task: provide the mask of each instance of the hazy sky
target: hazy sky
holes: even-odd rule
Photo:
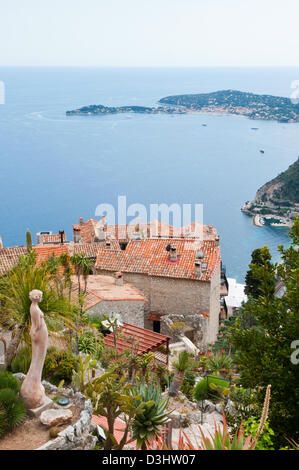
[[[61,65],[128,66],[238,66],[299,65],[299,0],[0,0],[0,65]]]

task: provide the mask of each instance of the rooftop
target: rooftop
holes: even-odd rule
[[[81,232],[81,241],[84,243],[90,243],[93,241],[97,227],[101,227],[105,233],[105,238],[109,238],[112,240],[127,241],[136,237],[137,231],[140,235],[140,238],[151,238],[155,237],[172,238],[178,238],[182,237],[187,238],[202,238],[206,240],[213,240],[218,235],[216,230],[212,225],[207,226],[198,222],[194,222],[181,228],[177,228],[165,223],[156,220],[146,223],[119,225],[107,225],[102,221],[98,221],[94,219],[90,219],[85,222],[81,222],[81,225],[73,225],[73,229]]]
[[[126,250],[106,248],[104,246],[99,250],[95,266],[98,270],[116,272],[116,271],[147,274],[150,276],[156,276],[176,278],[195,279],[203,281],[209,281],[220,263],[220,247],[213,241],[206,241],[200,242],[195,240],[187,239],[148,239],[136,241],[131,240],[127,245]],[[202,251],[203,256],[200,261],[205,267],[200,276],[195,275],[195,262],[197,251]],[[171,261],[169,253],[166,249],[167,244],[172,244],[176,246],[177,252],[177,261]]]
[[[27,251],[26,247],[22,246],[17,246],[13,247],[10,247],[0,248],[0,276],[5,274],[10,271],[13,267],[17,265],[20,255],[24,255],[28,252]]]
[[[141,301],[147,301],[141,291],[131,284],[124,282],[123,285],[116,285],[114,276],[96,275],[88,276],[87,282],[87,286],[84,306],[87,310],[102,301],[119,301],[123,300],[132,301],[136,300]],[[72,276],[73,289],[72,296],[77,301],[78,281],[76,276]]]
[[[126,323],[124,323],[119,329],[121,332],[121,336],[117,338],[117,351],[121,353],[132,348],[132,338],[134,338],[135,344],[137,347],[136,355],[141,355],[150,352],[155,353],[156,358],[161,362],[168,364],[168,351],[169,337],[153,331]],[[114,347],[114,336],[112,332],[110,334],[106,335],[104,339],[106,346]],[[166,351],[165,353],[158,351],[161,346],[166,346]]]

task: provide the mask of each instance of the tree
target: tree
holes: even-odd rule
[[[182,384],[187,370],[189,365],[189,354],[184,349],[179,355],[178,359],[173,365],[176,371],[172,382],[169,388],[169,396],[176,396],[178,393]]]
[[[42,290],[43,294],[43,299],[40,306],[44,314],[49,331],[56,331],[67,325],[72,328],[74,327],[73,320],[76,314],[76,310],[74,306],[67,301],[64,296],[59,294],[55,286],[55,280],[58,273],[54,274],[52,269],[46,261],[41,264],[37,264],[36,255],[34,251],[30,251],[27,255],[21,256],[17,265],[4,277],[0,278],[0,292],[1,314],[0,322],[4,328],[8,328],[12,329],[12,339],[7,349],[5,360],[5,366],[7,366],[13,358],[21,342],[30,343],[29,331],[31,326],[29,293],[34,289]]]
[[[269,273],[268,280],[270,293],[271,291],[274,296],[275,284],[275,278],[271,275],[273,267],[271,263],[271,255],[267,246],[262,247],[264,248],[257,249],[252,252],[252,260],[249,266],[250,269],[247,272],[245,280],[245,287],[244,291],[246,295],[256,298],[261,294],[261,279],[259,274],[260,270],[256,270],[257,267],[262,267],[264,270],[264,280],[267,272]]]
[[[256,393],[256,404],[261,406],[263,394],[267,385],[272,384],[272,396],[269,417],[269,425],[275,432],[274,441],[276,448],[285,444],[285,438],[298,440],[299,436],[298,428],[299,416],[299,370],[298,366],[292,359],[292,343],[299,338],[299,256],[298,246],[299,236],[299,219],[297,216],[290,234],[292,241],[290,248],[286,249],[279,247],[282,259],[281,263],[277,268],[277,273],[285,285],[286,291],[283,297],[277,298],[273,296],[272,283],[274,282],[276,273],[274,268],[269,269],[269,260],[264,258],[263,264],[253,266],[253,275],[260,281],[259,296],[244,304],[244,315],[255,315],[256,325],[246,329],[242,328],[238,318],[231,330],[231,338],[236,351],[235,359],[239,368],[241,384],[245,387],[254,389]]]
[[[77,277],[78,283],[78,295],[80,314],[82,315],[83,311],[84,299],[84,295],[86,294],[88,278],[92,265],[92,263],[90,259],[86,257],[84,253],[80,254],[75,254],[70,258],[71,262],[74,266]],[[84,289],[82,289],[81,282],[81,276],[83,277],[84,283]]]
[[[107,427],[105,427],[106,439],[104,443],[104,450],[121,450],[125,444],[129,443],[129,433],[131,426],[134,417],[143,410],[144,406],[143,400],[137,404],[137,400],[141,399],[140,395],[129,394],[132,388],[131,384],[125,382],[125,376],[119,378],[118,375],[111,372],[109,372],[87,384],[85,388],[85,393],[91,400],[93,407],[93,413],[107,418]],[[115,425],[117,418],[121,415],[125,422],[125,426],[123,430],[124,434],[119,442],[115,439]]]

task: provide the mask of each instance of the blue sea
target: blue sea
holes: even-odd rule
[[[128,204],[141,203],[148,208],[151,203],[203,204],[204,223],[215,225],[220,235],[222,258],[229,276],[243,282],[253,249],[268,244],[275,261],[280,259],[276,248],[280,244],[289,245],[288,229],[271,227],[255,228],[251,219],[239,211],[245,201],[253,199],[258,188],[287,168],[299,156],[299,124],[287,124],[268,121],[252,121],[243,117],[208,115],[148,115],[128,114],[87,117],[81,116],[66,117],[65,111],[90,104],[117,105],[155,105],[160,98],[174,94],[210,92],[223,89],[232,89],[290,97],[291,83],[299,78],[299,68],[32,68],[15,68],[0,68],[0,79],[5,85],[5,104],[0,104],[0,232],[5,246],[25,244],[25,229],[30,228],[33,235],[42,230],[64,230],[72,240],[72,224],[77,223],[79,217],[92,218],[99,203],[111,203],[117,208],[117,196],[126,195]],[[261,154],[259,148],[265,148],[265,153]],[[251,127],[259,127],[255,132]]]

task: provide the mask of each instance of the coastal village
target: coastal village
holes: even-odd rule
[[[98,220],[80,218],[72,227],[72,239],[68,240],[65,230],[37,232],[35,245],[30,232],[26,232],[26,245],[7,247],[0,243],[0,289],[3,308],[0,332],[0,381],[14,388],[17,424],[0,428],[0,450],[12,449],[65,450],[206,449],[217,448],[217,435],[228,436],[232,443],[233,422],[239,423],[239,374],[231,356],[232,343],[226,339],[227,325],[232,325],[252,298],[255,287],[251,287],[251,273],[247,273],[246,286],[226,277],[226,268],[222,265],[220,237],[215,227],[195,222],[180,228],[158,221],[121,225],[108,225],[104,215]],[[273,279],[273,296],[279,302],[286,302],[287,282],[275,275]],[[269,407],[271,385],[267,385],[263,409]],[[140,393],[141,403],[135,402],[134,395],[127,395],[126,389]],[[31,324],[32,349],[26,338]],[[47,312],[47,324],[39,307],[39,302]],[[0,389],[0,402],[5,399],[5,389]],[[5,286],[11,290],[9,297],[4,297]],[[267,255],[263,248],[254,257]],[[20,304],[20,291],[26,296]],[[26,317],[13,317],[15,311]],[[41,327],[34,330],[36,320]],[[257,443],[249,440],[253,449]],[[238,448],[245,448],[241,440]],[[28,323],[28,305],[31,319]],[[142,412],[136,414],[136,405]]]
[[[206,350],[210,344],[216,340],[220,320],[226,318],[227,310],[225,299],[228,295],[228,283],[221,259],[219,236],[214,226],[203,226],[203,241],[193,237],[195,230],[194,224],[178,229],[166,224],[156,221],[145,224],[118,226],[107,225],[104,216],[101,221],[79,219],[79,223],[73,225],[73,240],[67,241],[64,230],[57,234],[49,232],[41,232],[37,234],[37,243],[33,248],[39,261],[66,253],[72,256],[76,254],[84,254],[91,262],[86,291],[85,307],[89,315],[119,313],[124,322],[169,336],[171,342],[178,341],[178,337],[171,328],[176,322],[184,323],[184,334],[193,343],[195,348]],[[17,264],[20,256],[26,254],[27,250],[25,246],[4,248],[1,241],[0,254],[0,275],[4,275]],[[73,289],[77,289],[75,275]]]
[[[17,414],[15,424],[11,415],[0,427],[0,449],[79,450],[200,449],[217,448],[217,435],[229,436],[229,442],[234,443],[230,433],[240,425],[243,388],[239,386],[240,374],[232,356],[231,329],[237,330],[245,308],[250,319],[252,306],[260,294],[254,269],[273,269],[271,281],[267,281],[267,291],[274,302],[287,302],[287,279],[268,264],[271,257],[267,247],[254,250],[244,285],[228,277],[221,259],[221,241],[215,226],[194,222],[179,228],[157,220],[120,225],[108,225],[104,214],[99,220],[79,218],[72,226],[72,237],[68,239],[69,227],[56,233],[49,231],[37,232],[35,245],[28,229],[24,246],[5,246],[0,236],[0,303],[2,310],[0,329],[0,401],[10,413],[5,401],[6,392],[1,383],[12,383]],[[252,216],[254,225],[262,227],[267,219],[273,227],[280,226],[298,230],[297,178],[298,160],[283,173],[259,189],[253,203],[247,202],[241,211]],[[135,389],[142,397],[140,418],[133,400],[128,408],[127,387]],[[267,384],[263,408],[269,407],[271,384]],[[40,302],[47,311],[47,324],[39,307]],[[35,316],[41,326],[35,330]],[[28,332],[32,340],[32,350],[28,343]],[[47,300],[42,304],[44,294]]]
[[[298,190],[299,184],[299,156],[298,159],[285,171],[272,180],[268,182],[259,188],[253,201],[247,201],[241,209],[242,212],[253,217],[253,224],[257,227],[262,227],[266,224],[269,224],[273,227],[280,227],[291,228],[296,217],[299,213],[299,194]]]
[[[193,223],[179,229],[158,221],[125,225],[107,225],[104,215],[100,220],[79,218],[78,223],[73,225],[73,239],[68,241],[64,229],[55,234],[50,231],[36,233],[36,245],[24,246],[4,247],[1,239],[0,252],[0,278],[5,279],[29,251],[34,253],[38,265],[66,256],[83,256],[87,261],[88,271],[84,276],[84,290],[77,269],[73,266],[70,275],[71,288],[68,296],[93,322],[110,321],[118,324],[121,335],[117,340],[109,327],[104,337],[104,346],[122,357],[134,344],[137,357],[146,359],[150,353],[158,367],[164,367],[171,373],[176,370],[172,364],[184,353],[195,357],[209,353],[211,346],[217,339],[219,328],[230,315],[234,314],[247,298],[244,292],[244,286],[231,279],[227,279],[225,268],[222,264],[219,235],[214,227]],[[179,402],[171,400],[176,410],[171,415],[171,438],[168,432],[168,439],[179,438],[180,428],[184,430],[195,444],[200,437],[197,422],[207,434],[215,429],[215,423],[222,425],[222,409],[204,399],[200,412],[195,404],[178,390]],[[87,408],[88,427],[85,423],[89,445],[79,433],[75,442],[77,447],[86,449],[95,444],[95,438],[90,442],[90,430],[105,425],[105,418],[91,412]],[[18,331],[5,328],[0,331],[0,365],[5,368],[7,353]],[[42,407],[41,411],[33,414],[38,422],[55,423],[70,422],[60,406],[57,420],[55,412],[53,421],[46,421],[47,408]],[[66,345],[62,334],[58,332],[49,335],[49,347],[63,351]],[[100,361],[95,370],[95,377],[101,377],[105,372],[104,361]],[[59,448],[56,438],[42,448]],[[72,448],[71,441],[64,435],[63,448]],[[46,387],[54,391],[54,386],[46,383]],[[80,304],[80,289],[84,294]]]

